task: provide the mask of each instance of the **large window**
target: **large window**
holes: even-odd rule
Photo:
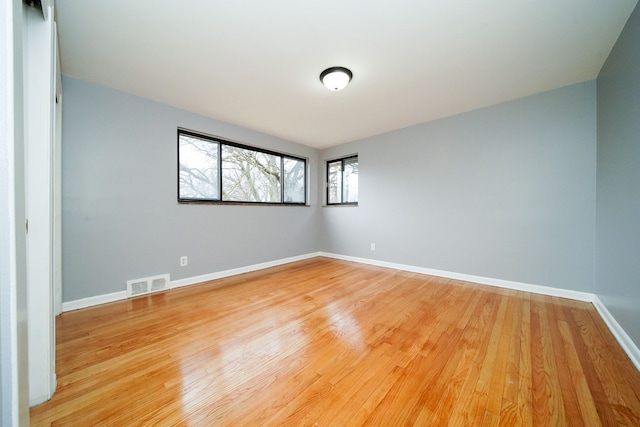
[[[178,128],[178,202],[227,202],[283,204],[306,204],[306,163],[305,159],[274,152],[263,150],[184,130]]]
[[[327,162],[327,205],[356,205],[358,202],[358,156],[351,156],[344,158],[338,159]]]

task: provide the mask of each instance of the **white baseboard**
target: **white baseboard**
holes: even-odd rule
[[[175,288],[197,284],[209,281],[241,274],[276,266],[303,260],[319,256],[319,253],[310,253],[302,255],[261,263],[248,266],[197,276],[176,280],[171,282],[171,289]]]
[[[539,294],[565,298],[587,302],[592,302],[594,295],[589,293],[518,282],[484,277],[420,267],[356,257],[320,252],[321,256],[378,266],[441,277],[487,285]]]
[[[208,281],[254,271],[298,261],[319,256],[319,253],[310,253],[302,255],[261,263],[248,266],[192,277],[176,280],[170,282],[170,289],[196,284]],[[62,307],[63,312],[71,311],[107,303],[123,300],[127,298],[126,290],[67,302],[63,302]]]
[[[594,295],[593,304],[600,315],[629,358],[640,372],[640,350],[608,310],[597,295]]]
[[[63,302],[62,307],[62,311],[65,312],[89,307],[116,301],[126,299],[126,290],[116,292],[87,298],[67,302]]]

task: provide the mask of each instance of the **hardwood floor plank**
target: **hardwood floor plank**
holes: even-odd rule
[[[575,387],[571,377],[571,373],[563,339],[559,327],[559,321],[556,309],[555,299],[548,297],[544,297],[545,304],[548,308],[546,312],[548,324],[550,343],[552,347],[551,351],[553,360],[557,374],[557,385],[555,385],[560,390],[564,406],[565,422],[570,423],[578,427],[585,425],[580,409]],[[564,317],[561,312],[560,318]]]
[[[493,362],[493,367],[490,371],[490,382],[487,388],[485,389],[487,396],[486,412],[491,415],[485,414],[485,418],[489,416],[499,422],[505,389],[505,377],[507,377],[508,367],[508,357],[512,343],[512,335],[511,337],[512,324],[514,320],[517,302],[514,298],[504,298],[504,304],[507,304],[506,311],[503,317],[503,322],[499,337],[499,342]],[[498,327],[498,323],[494,327],[494,332]]]
[[[532,364],[533,357],[532,340],[531,303],[529,294],[522,294],[522,319],[520,327],[520,352],[519,371],[518,386],[517,425],[526,426],[530,426],[534,425],[533,414],[533,387]]]
[[[585,378],[585,374],[580,363],[579,358],[575,349],[575,345],[567,322],[564,320],[559,323],[559,331],[564,343],[564,348],[568,358],[568,367],[575,392],[577,396],[577,401],[580,407],[581,418],[585,420],[586,425],[596,427],[602,425],[598,413],[594,400]]]
[[[461,426],[470,425],[471,419],[476,415],[473,409],[478,409],[479,405],[473,399],[481,396],[475,393],[475,389],[478,384],[483,363],[487,353],[492,330],[492,326],[495,322],[495,317],[498,311],[497,303],[498,299],[497,295],[493,293],[485,293],[479,308],[480,312],[474,323],[476,327],[472,329],[475,335],[473,338],[478,344],[472,348],[472,357],[464,366],[460,366],[460,372],[464,374],[463,382],[459,383],[459,388],[454,405],[451,409],[451,413],[448,418],[448,425],[453,426]]]
[[[531,326],[532,330],[531,339],[531,370],[533,390],[532,396],[533,412],[533,421],[534,425],[550,425],[552,416],[558,422],[558,414],[553,411],[552,402],[550,398],[555,392],[547,388],[553,384],[548,383],[547,378],[547,372],[545,364],[545,345],[543,335],[543,331],[546,326],[544,315],[541,316],[541,309],[540,304],[537,298],[531,297]],[[560,391],[556,390],[555,395]]]
[[[448,417],[451,407],[455,401],[452,384],[455,380],[455,376],[463,358],[467,354],[467,350],[469,346],[469,341],[466,335],[470,329],[466,327],[473,314],[477,312],[480,298],[482,292],[475,292],[471,298],[466,302],[466,306],[454,331],[459,332],[456,336],[456,346],[443,368],[428,387],[421,392],[419,412],[415,418],[414,425],[434,425],[443,424]],[[446,339],[450,340],[453,336],[449,334]]]
[[[501,341],[502,330],[505,323],[506,311],[508,300],[500,296],[498,309],[488,342],[488,346],[480,368],[479,377],[473,395],[474,396],[469,405],[469,416],[467,419],[468,425],[481,425],[486,416],[486,412],[493,412],[494,415],[499,415],[499,399],[501,399],[502,393],[501,383],[504,378],[500,378],[500,382],[496,382],[495,389],[491,391],[492,381],[495,373],[504,377],[504,366],[498,358],[499,345]],[[493,402],[489,402],[489,397],[490,391],[498,395],[491,396]]]
[[[62,314],[56,319],[58,389],[51,400],[31,409],[31,423],[35,426],[257,425],[272,426],[448,425],[453,426],[488,425],[640,425],[640,376],[590,304],[320,257],[142,297]]]
[[[518,425],[518,397],[519,375],[519,366],[521,347],[521,338],[520,331],[522,320],[522,312],[521,308],[522,302],[522,292],[516,292],[516,298],[512,298],[512,303],[515,307],[513,308],[512,317],[511,330],[507,332],[509,341],[508,353],[506,357],[506,361],[503,390],[499,415],[499,425]]]

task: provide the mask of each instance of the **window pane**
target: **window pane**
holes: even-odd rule
[[[305,161],[297,159],[287,158],[283,158],[284,168],[284,203],[305,203]]]
[[[302,204],[306,203],[306,160],[297,158],[222,140],[178,129],[178,156],[179,160],[178,181],[178,201],[191,201],[271,203],[280,203]]]
[[[358,158],[350,158],[344,160],[344,168],[343,203],[354,203],[358,202]]]
[[[328,198],[327,203],[329,204],[342,203],[342,161],[337,161],[328,163],[328,172],[327,170],[328,178]]]
[[[219,148],[219,144],[211,141],[190,136],[183,134],[179,134],[179,199],[195,199],[220,200],[219,183],[218,152]]]
[[[222,200],[229,201],[262,202],[277,203],[281,202],[280,171],[280,157],[265,153],[232,146],[222,145]]]

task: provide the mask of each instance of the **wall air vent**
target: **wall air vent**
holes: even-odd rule
[[[170,274],[160,275],[151,277],[132,280],[127,281],[127,298],[141,295],[169,289],[170,281]]]

